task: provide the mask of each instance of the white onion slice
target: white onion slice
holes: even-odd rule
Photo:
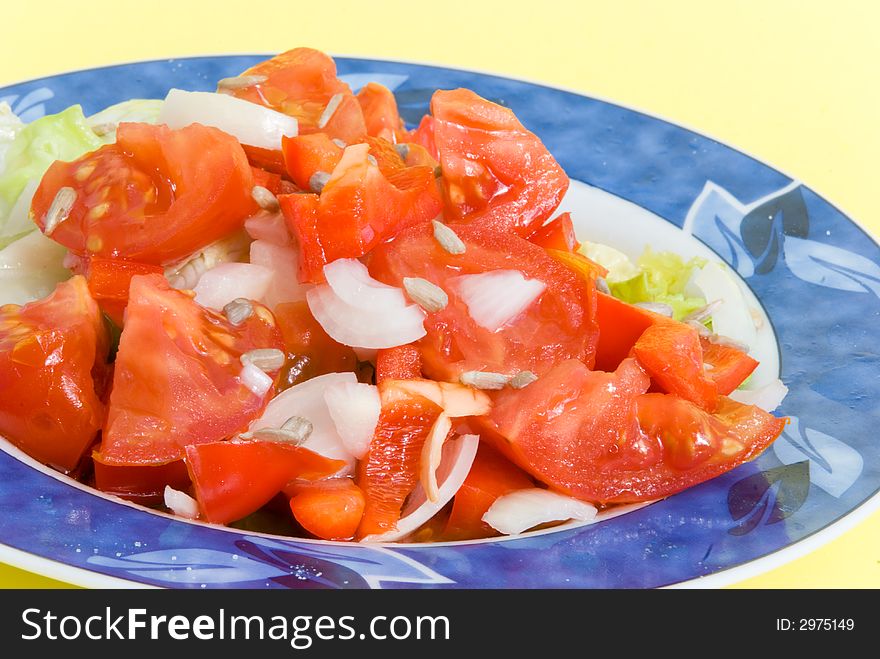
[[[11,304],[24,304],[44,297],[50,294],[60,282],[69,279],[72,273],[63,265],[68,250],[36,229],[29,234],[11,243],[0,251],[0,305]]]
[[[181,128],[196,123],[217,128],[237,138],[241,143],[257,147],[274,150],[280,150],[282,137],[295,137],[298,133],[298,124],[295,118],[254,103],[225,94],[201,91],[191,92],[178,89],[171,89],[165,99],[158,117],[158,123],[165,124],[174,129]]]
[[[338,259],[324,266],[323,271],[328,284],[339,299],[356,308],[371,310],[377,307],[404,306],[408,304],[402,289],[387,285],[371,277],[365,265],[355,259]]]
[[[757,337],[754,320],[740,288],[733,275],[728,273],[725,268],[717,263],[711,262],[693,273],[686,287],[686,293],[703,297],[708,304],[718,300],[723,301],[711,314],[713,332],[735,340],[751,348],[755,345]]]
[[[436,501],[428,501],[423,488],[419,485],[410,496],[395,529],[381,534],[364,537],[363,542],[391,542],[400,540],[413,532],[430,519],[452,499],[466,479],[476,455],[479,443],[479,435],[464,435],[445,442],[443,454],[437,476],[439,483],[439,495]]]
[[[442,408],[447,416],[454,418],[486,415],[491,409],[491,400],[485,392],[457,383],[439,382],[426,379],[411,379],[409,380],[397,380],[390,383],[386,390],[392,394],[397,391],[419,395],[430,400]]]
[[[337,431],[345,447],[355,458],[360,459],[366,454],[378,423],[381,411],[381,401],[377,387],[369,384],[346,382],[341,382],[327,386],[324,392],[324,399]]]
[[[274,384],[273,379],[252,363],[248,362],[243,367],[239,377],[242,384],[258,397],[264,396],[271,388]]]
[[[420,457],[420,482],[428,500],[434,504],[439,498],[439,488],[436,473],[442,461],[442,450],[446,440],[452,428],[451,418],[442,412],[435,421],[423,445]]]
[[[518,270],[497,270],[478,274],[460,276],[449,280],[450,285],[457,289],[459,296],[467,306],[469,314],[477,324],[492,332],[499,330],[526,310],[545,290],[546,284],[540,281],[527,279]]]
[[[772,412],[778,408],[781,404],[788,392],[788,387],[779,379],[777,379],[757,389],[737,389],[728,396],[732,399],[745,405],[754,405],[762,409],[767,412]]]
[[[279,212],[260,211],[245,220],[244,227],[250,237],[255,240],[259,240],[282,246],[289,246],[292,242],[292,238],[288,229],[285,223],[283,215]]]
[[[273,309],[279,304],[304,300],[309,286],[299,283],[298,276],[298,268],[299,258],[298,251],[292,247],[279,245],[263,240],[257,240],[250,244],[250,263],[267,268],[272,274],[271,282],[265,295],[266,305]]]
[[[483,516],[482,520],[498,531],[506,535],[519,534],[542,523],[569,520],[590,521],[596,517],[597,511],[595,506],[571,497],[538,488],[530,488],[515,491],[498,498]]]
[[[401,306],[376,307],[370,310],[358,308],[346,303],[335,294],[329,285],[321,285],[307,291],[307,301],[312,314],[328,335],[338,342],[352,347],[377,349],[394,347],[407,344],[419,339],[426,334],[424,323],[425,314],[417,305]]]
[[[185,493],[174,489],[166,485],[164,491],[164,503],[175,515],[189,519],[196,519],[199,515],[199,509],[197,501]]]
[[[313,426],[312,432],[302,445],[307,448],[328,458],[346,461],[350,469],[354,464],[354,457],[345,445],[330,414],[324,395],[327,388],[340,383],[357,383],[356,377],[352,372],[326,374],[306,381],[287,389],[270,401],[261,417],[250,424],[249,432],[262,428],[279,428],[291,417],[300,416],[308,420]]]
[[[206,307],[217,310],[222,310],[224,306],[235,299],[240,298],[259,301],[263,301],[269,288],[272,278],[272,271],[262,266],[245,263],[226,263],[217,266],[205,272],[200,278],[194,289],[196,302]]]

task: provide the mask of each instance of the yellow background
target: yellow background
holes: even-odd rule
[[[803,181],[880,236],[879,156],[880,152],[880,5],[868,1],[748,0],[713,2],[707,0],[538,2],[475,0],[408,1],[352,0],[225,2],[221,0],[95,0],[54,2],[6,2],[0,15],[0,85],[58,72],[128,61],[200,54],[275,52],[305,44],[335,54],[404,59],[482,70],[564,86],[663,116],[737,147]],[[803,558],[740,584],[750,587],[880,587],[880,511],[852,531]],[[38,587],[58,583],[0,565],[0,587]]]

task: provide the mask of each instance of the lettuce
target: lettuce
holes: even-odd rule
[[[5,155],[9,148],[24,125],[21,121],[12,111],[8,103],[2,102],[0,105],[0,175],[4,169]]]
[[[681,319],[696,310],[706,306],[705,298],[688,295],[685,289],[694,271],[703,267],[707,262],[703,259],[695,257],[686,262],[679,256],[671,252],[654,252],[648,247],[637,262],[639,273],[635,276],[623,281],[608,281],[612,295],[629,303],[651,302],[668,304],[673,310],[675,319]]]
[[[95,132],[100,134],[102,141],[106,144],[115,142],[116,126],[123,122],[156,123],[163,104],[163,100],[149,99],[132,99],[108,107],[101,111],[87,118],[88,125],[93,128]]]

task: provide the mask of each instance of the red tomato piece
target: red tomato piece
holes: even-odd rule
[[[424,115],[419,125],[415,130],[409,132],[405,141],[411,143],[416,144],[424,148],[433,159],[439,162],[440,157],[436,141],[434,137],[434,129],[435,121],[433,117],[429,115]]]
[[[713,382],[721,395],[728,395],[741,385],[758,366],[758,362],[747,354],[733,347],[713,343],[704,337],[700,337],[700,342],[702,349],[702,361],[711,368],[705,372],[706,377]]]
[[[272,194],[277,195],[282,193],[282,181],[281,174],[285,172],[282,166],[282,173],[277,173],[252,165],[251,168],[254,186],[261,186],[269,190]]]
[[[287,363],[281,375],[280,388],[286,388],[317,376],[329,373],[357,371],[358,358],[352,348],[342,345],[331,338],[314,318],[305,301],[278,304],[274,310],[277,325],[282,335],[288,356]]]
[[[230,90],[233,95],[271,108],[297,118],[299,125],[299,134],[305,134],[321,131],[350,143],[357,141],[367,132],[361,107],[348,85],[337,78],[335,62],[324,53],[310,48],[296,48],[260,63],[243,72],[242,76],[264,76],[266,80],[252,86]],[[338,94],[340,103],[323,125],[321,120],[329,103]]]
[[[566,212],[538,229],[528,237],[529,241],[546,249],[552,249],[565,252],[576,253],[579,247],[570,214]]]
[[[494,529],[482,520],[483,516],[498,498],[512,491],[534,487],[534,482],[526,473],[508,460],[490,445],[484,442],[479,447],[476,457],[466,479],[454,498],[452,510],[443,533],[443,540],[463,540],[490,537],[498,535]]]
[[[312,133],[291,138],[287,137],[282,138],[282,147],[286,171],[295,184],[302,190],[310,191],[310,179],[317,172],[331,173],[342,158],[343,148],[333,142],[326,133]]]
[[[268,503],[287,483],[296,478],[317,479],[332,475],[344,466],[344,462],[326,458],[303,447],[267,441],[222,441],[186,446],[186,462],[202,516],[206,521],[224,524],[243,518]]]
[[[422,375],[422,361],[418,347],[413,344],[409,344],[392,348],[378,350],[376,360],[376,382],[379,383],[386,380],[402,380],[419,379]]]
[[[124,319],[124,312],[128,302],[128,296],[131,279],[135,275],[156,274],[163,274],[163,268],[159,266],[128,261],[117,260],[94,257],[86,261],[86,274],[90,292],[103,311],[109,316],[117,326],[122,327]]]
[[[235,138],[217,129],[194,124],[175,131],[161,125],[124,123],[119,126],[116,143],[104,146],[72,162],[56,161],[45,174],[34,196],[32,210],[38,226],[44,231],[47,213],[60,188],[68,187],[76,191],[76,200],[67,218],[51,232],[51,237],[75,254],[161,265],[173,263],[241,228],[246,218],[257,209],[252,197],[253,175],[243,150]]]
[[[530,370],[541,375],[563,360],[573,357],[592,365],[598,332],[594,317],[596,294],[594,285],[555,260],[544,250],[513,234],[500,233],[473,225],[450,225],[467,247],[463,255],[452,255],[445,251],[433,237],[432,226],[410,228],[373,250],[368,265],[372,276],[390,285],[402,286],[403,277],[422,277],[444,289],[450,297],[444,310],[427,314],[425,325],[428,334],[417,343],[422,355],[424,373],[432,379],[456,381],[463,370],[492,371],[512,374],[522,370]],[[520,271],[524,277],[546,283],[546,289],[519,317],[493,333],[475,322],[451,280],[458,276],[510,269]]]
[[[300,487],[301,491],[292,498],[289,503],[292,514],[297,521],[306,531],[319,538],[329,540],[349,540],[353,538],[360,524],[365,506],[364,492],[351,480],[346,478],[314,482],[312,486]]]
[[[356,96],[363,113],[367,134],[373,137],[380,137],[391,142],[398,142],[398,136],[405,135],[404,124],[400,118],[395,97],[389,89],[378,83],[370,82],[359,91]]]
[[[257,417],[273,394],[273,389],[258,397],[240,381],[241,355],[256,348],[283,348],[283,342],[270,311],[255,303],[255,313],[240,325],[234,326],[223,316],[198,305],[187,294],[171,289],[163,276],[149,275],[132,278],[125,326],[119,342],[109,409],[99,459],[109,465],[157,465],[183,458],[185,445],[217,441],[244,430],[252,419]]]
[[[433,135],[438,150],[446,196],[446,215],[452,221],[461,221],[528,236],[548,218],[558,206],[569,185],[568,177],[539,139],[522,125],[512,111],[489,101],[466,89],[436,91],[432,99]]]
[[[319,282],[323,280],[322,266],[339,258],[356,258],[364,255],[383,241],[410,226],[426,223],[440,212],[442,205],[432,170],[425,167],[406,168],[388,179],[369,160],[369,147],[365,144],[348,147],[319,196],[304,194],[282,195],[279,199],[289,227],[297,238],[300,252],[300,280],[306,282]]]
[[[243,149],[253,170],[258,170],[267,174],[278,176],[284,175],[285,171],[285,165],[283,153],[279,150],[269,149],[248,145],[241,144]],[[255,173],[255,179],[260,176]],[[262,184],[255,180],[255,184]]]
[[[366,502],[363,517],[356,537],[360,538],[393,530],[399,518],[403,504],[418,482],[421,450],[431,428],[442,411],[440,407],[425,398],[400,391],[391,386],[379,387],[383,402],[380,418],[368,452],[358,465],[357,483],[364,492]]]
[[[169,486],[177,490],[184,491],[190,487],[190,481],[185,462],[181,460],[161,465],[135,466],[105,464],[96,453],[93,457],[95,484],[96,489],[145,505],[155,505],[163,502],[165,486]]]
[[[107,333],[99,308],[90,295],[84,277],[77,276],[61,284],[46,298],[21,306],[11,304],[0,307],[0,414],[0,434],[33,458],[64,472],[73,472],[92,443],[103,422],[105,409],[95,382],[103,378],[109,344]]]
[[[597,318],[599,329],[595,366],[598,370],[613,371],[628,356],[641,335],[653,324],[660,321],[664,318],[657,314],[602,293],[597,294]]]
[[[663,392],[673,394],[690,401],[709,412],[714,411],[718,401],[718,390],[713,381],[708,378],[703,368],[703,355],[698,333],[695,329],[685,324],[668,319],[654,323],[645,330],[634,345],[632,353],[649,374],[654,384]]]

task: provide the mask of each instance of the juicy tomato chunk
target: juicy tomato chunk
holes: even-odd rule
[[[240,519],[264,506],[293,479],[318,479],[332,475],[344,466],[344,462],[329,459],[300,446],[266,441],[222,441],[186,446],[186,462],[202,516],[206,521],[224,524]]]
[[[282,195],[279,200],[290,230],[297,236],[300,253],[300,281],[316,283],[323,280],[322,266],[339,258],[354,258],[363,256],[383,241],[410,226],[427,223],[440,212],[442,205],[432,170],[426,167],[405,168],[389,179],[369,159],[369,144],[358,144],[347,148],[319,196],[306,194]]]
[[[719,394],[727,396],[744,382],[758,366],[758,362],[742,351],[734,347],[713,343],[704,337],[700,337],[700,342],[702,349],[702,361],[711,368],[704,373],[715,385]]]
[[[591,371],[579,361],[570,360],[563,362],[544,376],[521,390],[506,389],[496,395],[493,408],[486,421],[487,435],[506,456],[537,479],[564,493],[590,501],[603,502],[612,500],[620,493],[612,487],[610,478],[620,471],[662,459],[662,452],[659,446],[646,440],[640,433],[636,416],[636,398],[648,389],[649,378],[635,360],[630,358],[623,361],[614,373]]]
[[[664,318],[658,314],[625,302],[604,293],[597,293],[597,318],[599,330],[595,364],[597,369],[611,372],[629,355],[641,335],[656,322],[661,322]]]
[[[253,182],[255,186],[259,185],[267,189],[275,195],[282,194],[282,179],[281,174],[256,166],[252,165],[251,168],[253,178]],[[284,171],[282,166],[282,173]]]
[[[282,148],[286,171],[296,185],[303,190],[310,190],[311,177],[318,172],[323,172],[328,174],[333,171],[341,158],[344,150],[325,133],[314,133],[306,135],[299,135],[295,137],[282,137]]]
[[[233,95],[295,117],[298,121],[300,135],[321,131],[350,143],[358,140],[367,132],[361,107],[348,85],[337,78],[335,62],[323,52],[308,48],[295,48],[258,64],[243,72],[242,76],[256,76],[265,77],[265,81],[249,86],[229,90]],[[329,117],[322,118],[329,105],[338,94],[338,105]]]
[[[570,214],[566,212],[538,229],[528,237],[529,241],[547,249],[551,249],[573,253],[577,252],[579,246]]]
[[[285,163],[282,151],[274,149],[270,149],[243,144],[242,147],[254,172],[255,180],[255,184],[267,186],[258,181],[264,174],[268,174],[279,177],[285,173]],[[262,174],[257,173],[259,170]],[[278,193],[273,190],[273,193]]]
[[[184,491],[190,487],[190,479],[183,459],[161,465],[133,466],[105,464],[98,455],[93,455],[95,486],[99,490],[145,505],[154,505],[162,502],[165,487],[169,486],[177,490]]]
[[[512,491],[534,487],[534,483],[528,475],[502,455],[488,443],[482,442],[479,447],[475,460],[463,484],[455,496],[452,509],[443,534],[443,540],[462,540],[491,537],[499,534],[494,529],[482,520],[483,516],[498,498]]]
[[[418,347],[413,344],[409,344],[401,346],[378,350],[376,358],[376,382],[380,383],[386,380],[409,380],[421,378],[422,364],[421,356]]]
[[[279,387],[286,388],[315,377],[329,373],[356,371],[358,364],[358,359],[352,348],[342,345],[331,338],[314,318],[305,301],[278,304],[275,309],[275,318],[283,339],[288,358],[281,375]]]
[[[709,412],[714,411],[718,400],[718,391],[714,382],[708,378],[703,367],[703,355],[698,333],[695,329],[683,323],[667,319],[654,323],[645,330],[634,345],[632,353],[649,374],[654,384],[663,392],[673,394],[690,401]]]
[[[436,91],[432,99],[433,131],[443,175],[442,179],[446,194],[446,214],[448,219],[476,224],[528,236],[548,218],[558,206],[569,185],[568,177],[539,139],[522,125],[512,111],[489,101],[466,89],[458,89],[450,91]]]
[[[368,452],[358,465],[357,483],[364,492],[366,502],[363,517],[357,533],[358,538],[380,534],[395,529],[403,504],[418,482],[421,451],[432,426],[442,411],[440,407],[426,398],[397,390],[392,386],[379,387],[383,402],[379,421]]]
[[[0,434],[36,460],[65,472],[74,470],[92,443],[103,422],[105,409],[95,383],[102,381],[109,346],[107,332],[99,308],[90,295],[84,278],[77,276],[61,284],[46,298],[21,306],[11,304],[0,307],[0,414]]]
[[[397,142],[399,136],[405,135],[404,124],[399,115],[396,100],[392,92],[386,87],[378,83],[370,82],[359,91],[356,96],[363,113],[367,134],[373,137],[380,137],[391,142]]]
[[[252,170],[238,140],[219,130],[195,124],[174,131],[162,125],[123,123],[118,127],[116,143],[104,146],[72,162],[56,161],[45,174],[34,196],[32,208],[36,223],[45,232],[48,211],[61,188],[71,188],[77,196],[68,216],[50,232],[51,237],[77,255],[126,260],[155,265],[166,265],[179,260],[241,228],[245,219],[258,208],[250,195],[253,185]]]
[[[151,274],[162,274],[163,269],[159,266],[128,261],[100,258],[96,257],[84,262],[90,293],[102,309],[113,321],[117,326],[122,327],[124,323],[124,312],[127,305],[130,283],[133,276]]]
[[[368,266],[372,276],[388,284],[400,287],[405,277],[421,277],[441,287],[450,296],[447,306],[438,312],[428,313],[425,320],[426,336],[417,343],[422,355],[424,373],[432,379],[456,381],[463,371],[491,371],[512,374],[526,369],[541,375],[563,359],[574,358],[592,365],[598,332],[594,318],[596,294],[594,285],[555,260],[545,250],[513,234],[503,233],[473,225],[450,225],[467,247],[464,254],[454,255],[444,250],[436,240],[431,225],[411,228],[378,247],[371,253]],[[463,275],[480,274],[497,270],[517,270],[527,279],[543,282],[547,287],[536,300],[518,316],[494,332],[476,323],[459,293],[454,279]]]
[[[200,306],[188,295],[172,289],[161,275],[147,275],[132,278],[125,326],[119,342],[108,414],[98,460],[111,465],[161,465],[183,458],[185,446],[224,439],[244,429],[261,411],[273,394],[274,388],[258,396],[242,383],[240,355],[258,348],[283,349],[284,345],[271,313],[255,303],[255,313],[236,327],[223,316]]]
[[[319,538],[329,540],[349,540],[353,538],[361,522],[365,506],[365,498],[362,490],[349,478],[317,481],[310,485],[301,486],[298,493],[293,496],[289,503],[292,514],[297,521],[306,531]]]
[[[434,129],[435,121],[433,117],[429,115],[425,115],[421,120],[418,127],[408,133],[404,141],[421,146],[435,161],[439,161],[440,157],[436,141],[434,137]]]

